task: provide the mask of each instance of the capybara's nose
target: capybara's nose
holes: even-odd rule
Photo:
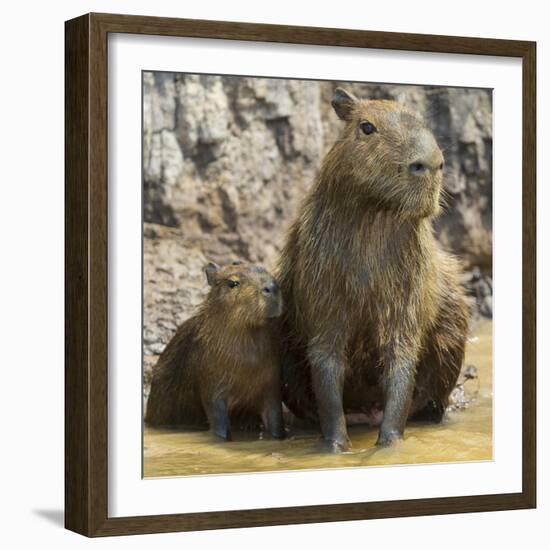
[[[264,286],[262,290],[263,294],[267,295],[274,294],[272,295],[277,295],[279,291],[279,287],[277,283],[274,281],[270,283],[269,283]]]
[[[413,161],[409,163],[409,173],[416,175],[422,175],[428,171],[442,170],[444,161],[441,151],[435,140],[430,132],[426,131],[420,131],[415,137],[411,148]]]

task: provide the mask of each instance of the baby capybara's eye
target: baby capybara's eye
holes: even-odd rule
[[[239,286],[240,284],[240,282],[236,280],[231,280],[231,279],[227,281],[227,284],[229,288],[234,288]]]
[[[364,134],[369,135],[375,132],[376,131],[376,127],[371,122],[367,121],[364,121],[360,123],[360,127]]]

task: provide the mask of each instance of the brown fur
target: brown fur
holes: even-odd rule
[[[337,90],[333,104],[338,115],[347,122],[343,133],[324,159],[318,177],[305,199],[298,217],[289,231],[279,265],[278,276],[287,310],[284,320],[287,357],[283,369],[283,397],[288,407],[300,417],[320,418],[324,437],[336,452],[348,447],[343,413],[384,408],[387,425],[382,427],[379,442],[387,443],[403,434],[404,420],[389,420],[396,410],[440,421],[458,376],[463,358],[468,321],[468,309],[460,282],[460,268],[457,261],[441,249],[433,234],[431,219],[438,213],[441,193],[443,157],[433,137],[418,117],[394,101],[361,101],[342,90]],[[366,121],[373,123],[376,131],[367,136],[360,125]]]
[[[212,430],[219,436],[230,439],[229,415],[251,413],[261,419],[276,437],[283,437],[280,390],[280,365],[275,320],[282,312],[281,294],[272,276],[263,269],[256,266],[237,263],[220,268],[212,263],[205,269],[212,289],[197,315],[186,321],[178,330],[160,357],[154,372],[145,420],[150,425],[201,425],[208,421]]]

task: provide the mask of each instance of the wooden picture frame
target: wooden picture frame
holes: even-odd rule
[[[65,33],[66,122],[65,147],[65,262],[66,344],[65,369],[65,527],[87,536],[100,536],[352,520],[532,508],[536,506],[536,122],[536,46],[535,42],[319,28],[103,14],[88,14],[66,22]],[[108,517],[108,418],[107,395],[108,365],[107,342],[108,305],[107,123],[107,38],[109,33],[119,33],[336,46],[511,57],[521,58],[523,75],[523,176],[522,183],[523,205],[523,311],[522,418],[523,434],[522,491],[518,493],[296,507],[130,517]]]

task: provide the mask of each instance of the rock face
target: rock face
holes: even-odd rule
[[[478,268],[475,280],[490,278],[492,265],[492,99],[490,90],[343,83],[160,73],[143,73],[144,266],[144,332],[146,380],[150,366],[172,335],[177,325],[191,315],[207,290],[201,267],[209,260],[221,262],[240,258],[273,267],[283,242],[285,229],[296,213],[302,196],[313,180],[323,157],[339,134],[342,124],[333,112],[330,103],[334,87],[340,84],[361,98],[387,98],[406,103],[425,117],[444,152],[446,165],[445,186],[448,207],[437,221],[436,229],[440,239],[447,248],[462,257],[468,269]]]

